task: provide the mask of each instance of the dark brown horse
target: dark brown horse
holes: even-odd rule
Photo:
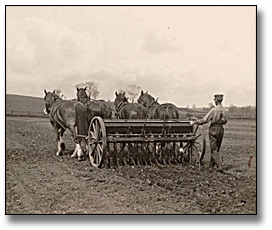
[[[148,117],[151,119],[158,119],[162,120],[171,119],[179,119],[179,112],[178,108],[174,105],[170,103],[159,104],[157,101],[158,99],[155,100],[155,98],[149,94],[147,93],[149,92],[144,93],[142,90],[139,98],[138,99],[138,103],[141,104],[147,108],[149,112],[148,113]]]
[[[89,116],[101,116],[102,118],[106,118],[111,119],[112,117],[112,111],[111,107],[106,101],[102,100],[91,100],[86,91],[86,87],[84,88],[77,88],[77,100],[88,106],[88,110],[91,115]]]
[[[124,93],[119,93],[115,92],[116,96],[114,103],[116,110],[116,117],[120,119],[143,119],[147,118],[147,110],[143,105],[136,103],[129,103],[125,95],[125,91]]]
[[[48,92],[44,89],[45,97],[44,95],[45,108],[44,112],[49,115],[49,119],[57,135],[58,149],[56,155],[62,155],[63,151],[65,150],[65,146],[62,139],[64,133],[67,128],[70,131],[76,145],[74,152],[71,157],[75,157],[77,156],[80,161],[87,150],[87,145],[85,137],[86,137],[88,131],[87,110],[86,106],[81,103],[74,100],[64,100],[59,97],[55,92]]]

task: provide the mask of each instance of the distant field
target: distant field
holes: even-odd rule
[[[7,94],[6,97],[6,111],[7,115],[43,115],[44,105],[43,99],[42,98],[26,96],[17,95],[13,95]]]

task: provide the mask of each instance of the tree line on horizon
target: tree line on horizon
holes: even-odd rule
[[[95,100],[97,99],[99,94],[98,85],[96,82],[92,81],[88,81],[88,82],[76,84],[75,87],[76,88],[84,88],[86,87],[87,94],[91,97],[90,98]],[[136,99],[139,94],[141,87],[135,84],[128,84],[126,89],[119,89],[118,92],[125,92],[127,96],[131,101],[132,103],[136,102]],[[55,93],[59,96],[64,99],[66,99],[66,96],[62,94],[62,93],[61,89],[55,89]]]

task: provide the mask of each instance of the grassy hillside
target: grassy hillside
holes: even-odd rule
[[[17,95],[6,94],[6,110],[7,114],[10,114],[13,110],[13,113],[27,113],[27,112],[35,114],[42,114],[44,109],[44,103],[43,98],[34,97]]]

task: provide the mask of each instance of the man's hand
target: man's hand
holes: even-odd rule
[[[197,121],[190,121],[190,125],[194,125],[196,122]]]
[[[227,120],[225,118],[221,118],[218,123],[223,125],[227,123]]]
[[[194,121],[198,120],[196,119],[198,118],[191,116],[193,117],[188,117],[187,120]]]

